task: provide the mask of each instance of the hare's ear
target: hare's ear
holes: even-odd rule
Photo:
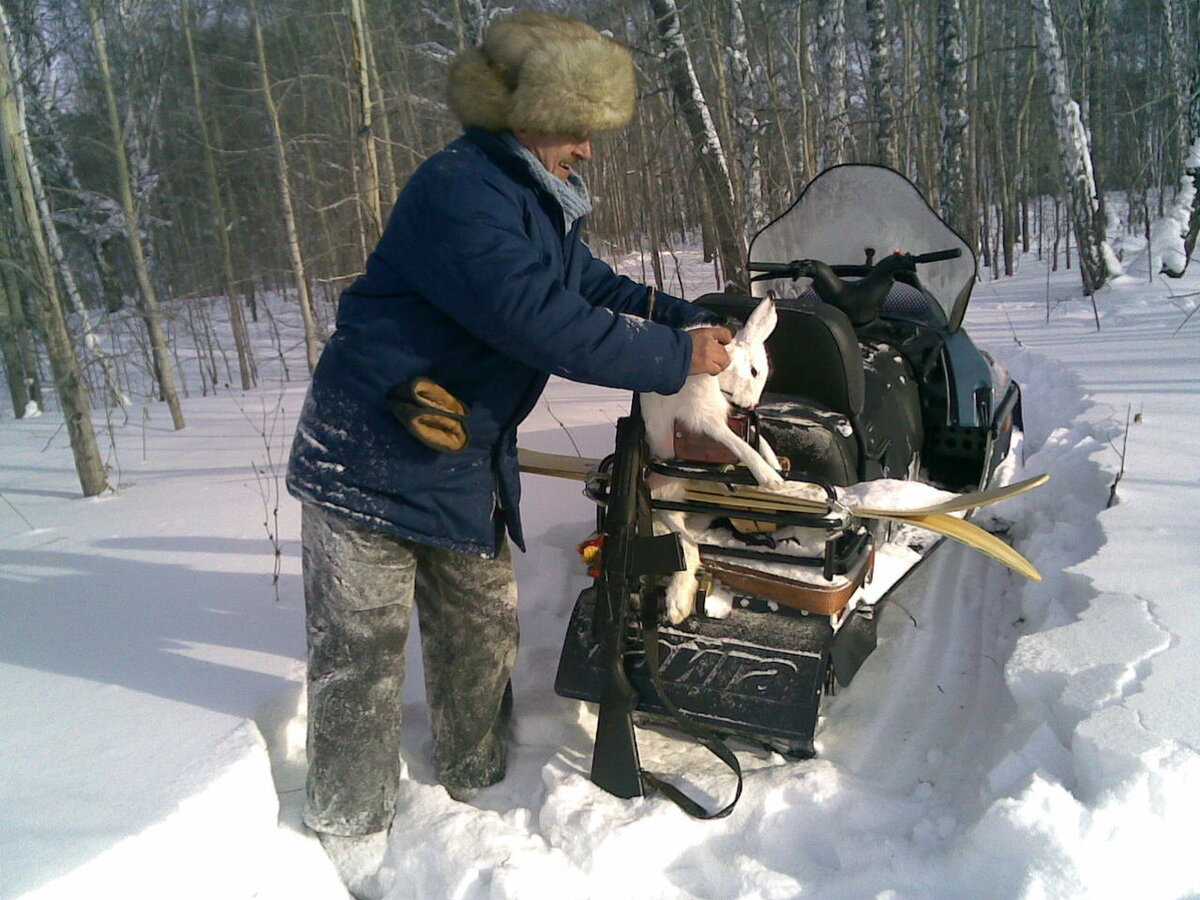
[[[738,339],[748,344],[763,344],[777,325],[777,315],[773,301],[769,298],[764,298],[750,316],[742,330],[737,335]]]

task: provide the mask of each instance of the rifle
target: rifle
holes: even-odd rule
[[[644,797],[645,789],[631,717],[639,699],[625,669],[631,599],[641,593],[641,576],[679,571],[684,567],[678,535],[651,536],[649,494],[642,477],[647,452],[644,440],[644,423],[636,412],[618,421],[614,459],[609,481],[607,509],[602,523],[605,536],[601,573],[597,588],[595,627],[602,655],[605,685],[600,701],[590,780],[608,792],[623,798]]]
[[[590,779],[601,788],[621,798],[642,797],[649,790],[657,790],[694,818],[711,819],[730,814],[742,792],[742,776],[737,758],[710,729],[690,720],[668,697],[660,672],[658,638],[659,602],[654,589],[643,586],[642,577],[682,571],[685,564],[678,534],[652,535],[650,495],[643,477],[647,459],[643,420],[635,403],[632,415],[619,420],[604,523],[605,541],[595,607],[595,624],[606,682],[601,695]],[[646,665],[658,697],[679,728],[689,734],[722,760],[737,777],[737,788],[732,801],[715,811],[708,811],[679,788],[640,767],[632,716],[639,698],[625,668],[631,609],[635,596],[640,610],[640,628]]]

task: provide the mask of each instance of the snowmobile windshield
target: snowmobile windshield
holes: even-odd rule
[[[976,258],[971,248],[934,211],[909,179],[884,166],[854,164],[832,167],[816,177],[789,210],[767,226],[751,242],[749,261],[786,263],[795,260],[817,259],[835,268],[865,265],[870,247],[875,263],[895,252],[917,254],[954,249],[963,251],[958,258],[921,264],[917,268],[917,279],[940,309],[930,311],[953,332],[961,325],[976,275]],[[812,281],[803,277],[795,281],[783,277],[754,283],[756,296],[765,296],[772,289],[779,298],[798,297],[806,291]]]

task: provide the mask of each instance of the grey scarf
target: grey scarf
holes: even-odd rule
[[[510,132],[506,131],[499,135],[504,144],[525,161],[534,177],[542,187],[548,191],[559,203],[564,213],[565,231],[569,232],[575,221],[589,213],[592,209],[589,192],[583,179],[573,171],[565,182],[551,174],[533,152],[528,149]]]

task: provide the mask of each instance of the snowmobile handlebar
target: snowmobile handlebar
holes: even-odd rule
[[[961,248],[951,248],[940,251],[932,251],[927,253],[914,256],[913,261],[914,264],[920,264],[938,261],[943,261],[962,257],[963,252]]]
[[[749,271],[761,273],[751,278],[751,282],[788,278],[794,281],[802,277],[812,278],[814,290],[823,301],[845,313],[855,327],[870,324],[878,315],[879,309],[892,286],[896,274],[903,271],[914,272],[917,265],[957,258],[962,255],[962,248],[953,248],[919,254],[893,253],[873,263],[875,248],[866,248],[866,263],[859,265],[831,265],[816,259],[797,259],[786,263],[750,262],[747,267]],[[858,279],[848,282],[841,280],[843,275]]]
[[[831,270],[840,275],[865,276],[880,266],[885,266],[893,270],[962,257],[962,248],[953,248],[920,254],[892,253],[873,265],[874,248],[866,248],[867,260],[866,264],[841,264],[830,266]],[[797,259],[786,263],[766,262],[748,262],[748,271],[762,273],[755,276],[752,281],[768,280],[785,277],[795,280],[801,277],[812,277],[811,271],[814,267],[828,265],[818,260],[808,259]]]

